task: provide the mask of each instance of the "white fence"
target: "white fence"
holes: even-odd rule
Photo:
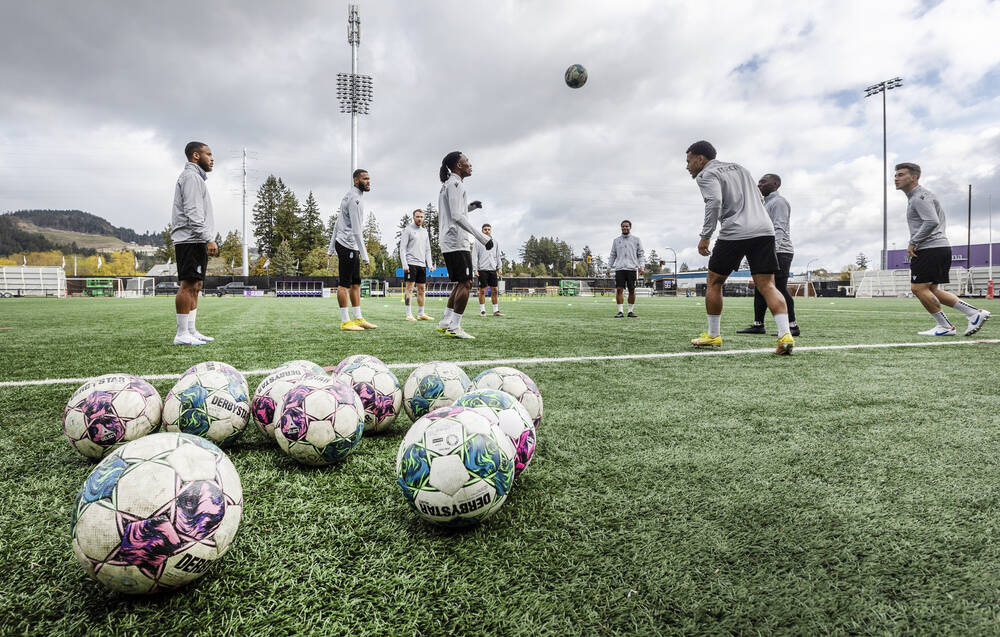
[[[860,298],[905,296],[910,294],[910,271],[907,269],[891,270],[853,271],[851,277],[851,284],[847,294]],[[968,268],[951,268],[949,272],[950,283],[939,285],[941,289],[960,295],[985,296],[989,277],[989,269],[984,267]]]
[[[0,294],[7,296],[14,296],[65,297],[67,293],[65,271],[59,266],[0,266]]]

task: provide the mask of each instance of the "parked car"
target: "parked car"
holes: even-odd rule
[[[167,281],[156,284],[154,291],[154,295],[176,295],[176,294],[180,287],[178,282],[174,281]]]
[[[243,295],[245,290],[257,290],[256,286],[249,286],[240,281],[232,281],[215,289],[214,292],[217,296],[221,297],[227,295]]]

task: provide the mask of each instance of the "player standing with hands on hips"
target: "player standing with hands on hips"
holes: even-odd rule
[[[185,146],[187,162],[176,183],[171,222],[171,238],[174,244],[180,287],[175,298],[175,306],[177,329],[173,345],[203,345],[214,338],[202,335],[196,328],[196,318],[198,299],[204,281],[209,256],[215,256],[218,252],[218,247],[214,240],[215,233],[213,209],[206,183],[207,173],[213,169],[214,161],[211,149],[202,142],[192,141]]]
[[[328,256],[337,255],[339,268],[338,299],[342,331],[361,331],[378,327],[363,318],[360,305],[361,263],[368,264],[369,258],[362,233],[362,226],[364,219],[363,193],[370,191],[370,177],[365,169],[356,169],[353,174],[353,186],[343,198],[327,252]],[[349,305],[353,313],[353,319],[349,313]]]
[[[631,234],[631,222],[624,219],[621,223],[621,235],[614,239],[609,258],[609,268],[615,271],[616,285],[616,299],[618,311],[614,318],[623,318],[624,289],[628,287],[628,317],[633,318],[638,316],[634,313],[635,297],[635,290],[637,278],[636,271],[644,275],[643,263],[644,253],[640,239]]]
[[[494,242],[494,246],[488,249],[481,243],[474,244],[473,255],[474,273],[478,279],[478,290],[480,306],[480,315],[486,317],[485,296],[485,289],[489,287],[491,292],[493,316],[498,317],[504,316],[499,310],[498,297],[498,279],[502,274],[499,246]],[[484,234],[492,239],[492,227],[488,223],[483,225],[481,229]]]
[[[406,321],[431,320],[433,318],[425,314],[426,271],[433,268],[431,261],[432,255],[428,230],[423,225],[425,214],[423,210],[417,209],[412,212],[412,221],[402,232],[399,245],[399,253],[405,281],[404,301],[406,309]],[[411,302],[414,283],[417,289],[418,313],[417,318],[413,318]]]
[[[461,327],[461,320],[467,304],[473,276],[470,235],[474,237],[488,249],[493,248],[493,240],[475,229],[468,219],[468,212],[482,208],[481,201],[469,202],[463,180],[472,174],[472,167],[467,157],[459,151],[453,151],[444,156],[439,172],[439,177],[442,184],[439,194],[439,240],[449,275],[449,279],[456,284],[449,297],[446,310],[436,329],[452,338],[475,339]]]

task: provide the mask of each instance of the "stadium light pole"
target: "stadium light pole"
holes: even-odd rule
[[[887,269],[887,148],[886,125],[886,99],[885,95],[888,90],[902,86],[902,80],[899,76],[870,86],[865,89],[865,97],[867,98],[881,93],[883,98],[883,219],[883,243],[881,259],[881,270]]]
[[[350,74],[344,73],[338,73],[337,82],[337,92],[340,103],[340,113],[351,113],[351,173],[358,168],[358,115],[368,115],[373,97],[372,76],[358,74],[358,50],[360,43],[360,17],[359,4],[350,4],[348,11],[348,41],[351,46],[352,54],[352,70]]]
[[[242,189],[243,236],[242,247],[242,277],[249,277],[248,256],[248,240],[249,235],[248,228],[248,222],[246,209],[247,179],[247,150],[243,146],[242,153],[242,176],[243,180]]]
[[[671,251],[673,255],[673,261],[674,265],[673,272],[675,280],[675,297],[678,296],[679,279],[677,269],[677,253],[673,248],[667,247],[665,248]]]

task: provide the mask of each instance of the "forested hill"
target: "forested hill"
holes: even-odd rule
[[[116,227],[103,218],[80,210],[21,210],[9,214],[14,217],[18,218],[40,227],[56,229],[98,235],[113,236],[126,242],[134,242],[140,245],[163,245],[163,237],[157,232],[138,233],[130,228]]]

